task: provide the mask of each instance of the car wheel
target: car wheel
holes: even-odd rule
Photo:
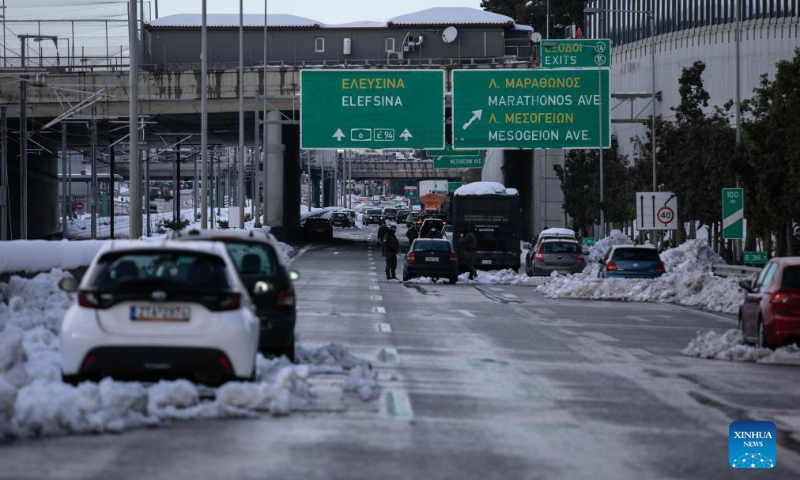
[[[458,277],[456,276],[452,276],[448,278],[449,283],[452,284],[456,284],[458,280]]]
[[[767,341],[763,319],[759,317],[758,325],[757,348],[771,348],[769,342]]]
[[[67,384],[74,386],[77,386],[80,382],[84,380],[84,379],[80,374],[72,375],[66,375],[62,373],[62,381]]]
[[[410,278],[408,274],[405,272],[403,272],[402,276],[402,280],[403,282],[407,282]]]

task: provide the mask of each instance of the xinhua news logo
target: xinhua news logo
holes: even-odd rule
[[[775,423],[768,421],[737,421],[730,424],[729,431],[729,463],[732,468],[739,469],[774,468],[777,463],[776,430]]]

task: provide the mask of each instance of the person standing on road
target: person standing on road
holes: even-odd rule
[[[397,255],[399,251],[399,242],[396,236],[396,226],[392,226],[387,232],[383,240],[383,245],[382,252],[386,259],[386,268],[385,268],[387,280],[393,279],[397,279],[396,275],[397,261]]]
[[[411,225],[413,226],[407,230],[406,236],[409,242],[409,248],[415,239],[419,238],[420,234],[419,229],[416,225]]]
[[[459,246],[461,246],[467,269],[469,272],[469,279],[472,280],[477,277],[477,273],[474,267],[474,254],[477,248],[477,240],[474,234],[466,227],[461,231],[461,237],[458,241]]]
[[[383,243],[384,238],[389,229],[388,228],[384,220],[382,220],[381,219],[379,228],[377,233],[378,243],[380,245],[384,244]]]

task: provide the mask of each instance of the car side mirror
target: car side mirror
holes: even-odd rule
[[[259,281],[254,284],[252,292],[256,296],[265,294],[272,290],[272,286],[269,282],[263,281]]]
[[[294,270],[291,270],[287,273],[289,273],[289,277],[291,281],[298,281],[300,278],[300,274],[298,271]]]
[[[527,250],[531,250],[533,248],[531,244],[532,243],[525,243],[523,246],[523,248]]]
[[[67,293],[75,293],[78,289],[78,283],[76,279],[72,277],[66,277],[61,279],[58,283],[59,288],[63,291]]]
[[[751,280],[747,279],[743,279],[738,282],[739,286],[744,290],[749,293],[753,292],[752,284]]]

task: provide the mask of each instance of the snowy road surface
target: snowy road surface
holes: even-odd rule
[[[332,244],[313,244],[291,263],[303,275],[298,284],[298,331],[302,344],[342,343],[377,366],[382,392],[379,401],[361,402],[318,380],[311,385],[318,398],[313,410],[284,417],[260,416],[254,419],[177,421],[155,429],[134,430],[117,435],[94,435],[11,441],[0,445],[0,478],[19,479],[64,478],[99,479],[461,479],[725,479],[742,477],[728,467],[728,426],[733,419],[774,420],[779,425],[777,466],[768,478],[800,478],[800,392],[797,367],[700,359],[680,354],[699,331],[734,329],[734,318],[663,304],[547,299],[532,285],[476,285],[402,284],[383,280],[383,258],[374,243],[375,225],[363,230],[340,231]]]

